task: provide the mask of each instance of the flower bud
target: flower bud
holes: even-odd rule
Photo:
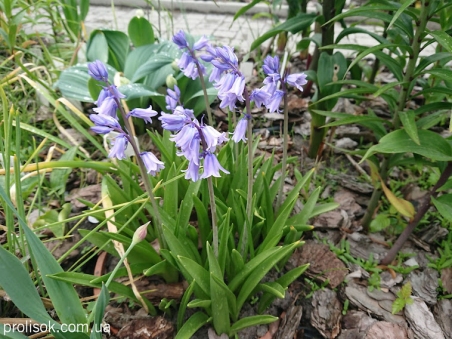
[[[141,9],[137,9],[135,13],[135,16],[139,18],[144,17],[144,11]]]
[[[180,60],[177,59],[175,60],[171,63],[172,70],[173,69],[175,71],[179,71],[180,69],[178,65],[178,61]]]
[[[166,86],[171,89],[174,89],[174,86],[178,84],[176,79],[174,78],[173,74],[169,74],[166,78]]]
[[[147,234],[147,226],[148,226],[150,222],[147,222],[147,223],[139,227],[135,232],[132,239],[132,245],[136,245],[138,243],[142,241],[146,238]]]

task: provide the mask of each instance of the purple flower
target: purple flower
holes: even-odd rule
[[[107,82],[108,80],[108,72],[106,67],[104,63],[103,63],[99,60],[97,60],[91,63],[88,63],[88,72],[90,76],[96,80],[101,81]]]
[[[267,103],[266,106],[270,113],[276,112],[280,112],[279,107],[281,102],[284,95],[284,92],[281,90],[276,90],[270,99]]]
[[[125,151],[127,147],[128,141],[127,135],[123,133],[120,133],[114,140],[112,144],[113,146],[110,151],[110,152],[107,157],[114,158],[112,157],[122,160],[126,158]]]
[[[298,74],[294,74],[288,75],[286,80],[288,84],[297,88],[301,91],[303,91],[303,85],[307,84],[307,80],[306,79],[307,75],[303,73],[296,73]]]
[[[218,96],[221,101],[220,106],[222,108],[229,106],[230,110],[234,110],[237,99],[242,102],[244,102],[243,93],[245,86],[245,78],[241,75],[232,73],[228,73],[223,75],[219,81],[214,85],[218,90]]]
[[[185,179],[190,180],[190,179],[194,182],[198,181],[199,179],[199,162],[197,163],[190,161],[187,170],[183,170],[183,172],[187,173],[185,175]]]
[[[181,146],[181,151],[176,154],[179,156],[183,156],[188,160],[198,165],[199,165],[200,151],[200,138],[199,133],[196,133],[191,140],[188,141],[187,144],[182,147]]]
[[[189,46],[187,41],[186,36],[184,31],[181,30],[175,34],[173,38],[173,42],[180,48],[185,48]]]
[[[229,171],[228,171],[221,166],[217,158],[213,153],[209,152],[205,152],[204,157],[204,171],[202,175],[201,174],[201,178],[207,178],[212,176],[216,177],[220,177],[220,172],[219,174],[220,169],[223,173],[229,174]]]
[[[174,110],[173,114],[168,114],[161,111],[161,115],[158,119],[162,122],[162,127],[167,130],[172,131],[178,131],[183,128],[185,124],[189,123],[194,116],[193,114],[193,110],[185,109],[181,106],[177,106]]]
[[[171,136],[170,139],[171,140],[175,142],[177,147],[181,148],[183,152],[185,149],[189,149],[192,141],[197,135],[198,137],[198,131],[196,127],[191,124],[185,124],[180,131],[176,134]]]
[[[198,69],[199,68],[201,72],[201,74],[205,74],[205,67],[197,60],[187,52],[184,52],[179,61],[178,64],[179,67],[186,77],[192,78],[194,80],[199,76]]]
[[[158,159],[153,153],[149,152],[141,152],[140,155],[147,170],[147,173],[153,175],[151,176],[155,176],[160,170],[164,169],[164,163],[159,160]]]
[[[212,127],[207,125],[205,125],[201,127],[202,134],[203,134],[206,145],[207,150],[211,151],[211,152],[215,151],[216,146],[228,140],[224,135],[224,133],[221,133]]]
[[[267,76],[275,74],[279,74],[279,60],[278,56],[273,57],[269,56],[267,56],[264,61],[263,70],[264,72]]]
[[[194,42],[193,50],[197,51],[203,49],[203,48],[208,46],[209,42],[209,41],[206,36],[202,36],[195,44]]]
[[[271,94],[269,94],[266,90],[262,89],[254,89],[250,96],[250,100],[255,102],[256,107],[261,107],[262,105],[266,105],[266,104],[269,100],[271,98]]]
[[[169,110],[174,110],[177,106],[179,102],[180,98],[180,90],[176,84],[174,87],[174,90],[172,90],[168,88],[167,91],[167,95],[165,98],[166,104],[167,104],[166,108]]]
[[[246,135],[248,123],[248,121],[250,117],[247,113],[243,118],[239,120],[236,127],[232,137],[232,140],[237,143],[242,139],[245,143],[247,140]]]
[[[110,116],[114,118],[118,117],[117,116],[116,112],[118,107],[117,103],[112,97],[108,96],[102,100],[102,104],[98,107],[92,110],[100,114]]]
[[[149,106],[149,108],[145,109],[136,108],[131,111],[127,114],[127,118],[129,118],[131,116],[142,119],[147,123],[152,123],[151,117],[156,116],[158,113],[154,110],[152,110],[152,106]]]
[[[98,134],[106,134],[114,130],[118,131],[122,131],[118,121],[110,116],[106,115],[98,114],[92,114],[88,117],[94,122],[95,126],[91,127],[91,130]]]

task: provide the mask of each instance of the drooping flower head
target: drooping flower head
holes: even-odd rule
[[[104,63],[103,63],[99,60],[97,60],[93,62],[88,64],[88,74],[96,80],[101,81],[108,82],[108,72],[106,67]]]
[[[157,115],[158,114],[157,111],[153,110],[151,105],[150,107],[146,109],[136,108],[129,112],[126,116],[128,119],[130,116],[143,119],[146,123],[152,123],[151,117],[153,117]]]
[[[167,90],[167,94],[165,98],[166,104],[167,104],[166,109],[169,110],[173,111],[178,105],[180,101],[180,94],[181,96],[180,90],[177,85],[174,85],[174,90],[171,90],[169,87]]]
[[[203,76],[206,73],[205,66],[201,64],[196,55],[196,52],[204,48],[208,45],[208,40],[204,35],[196,42],[191,45],[187,36],[184,31],[181,30],[173,36],[173,41],[180,49],[185,50],[178,62],[179,67],[185,76],[192,78],[194,80],[198,77],[200,72]]]
[[[152,152],[143,152],[139,154],[141,158],[142,159],[145,166],[148,174],[150,174],[154,176],[163,169],[165,168],[163,162],[159,160],[158,159]]]

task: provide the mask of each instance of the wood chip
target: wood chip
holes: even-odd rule
[[[437,290],[439,286],[438,281],[438,272],[431,268],[427,268],[422,271],[417,270],[413,271],[408,275],[407,280],[411,282],[413,294],[423,299],[427,304],[432,305],[436,304],[437,300]]]
[[[313,309],[311,315],[311,324],[326,338],[330,338],[332,339],[337,337],[341,329],[340,323],[342,316],[341,310],[343,309],[335,291],[328,289],[323,289],[315,292],[313,296],[312,303]]]
[[[441,277],[442,285],[444,289],[448,294],[452,294],[452,267],[447,267],[449,268],[442,269],[441,272]]]
[[[294,338],[295,334],[298,329],[302,315],[302,306],[291,305],[287,310],[285,316],[281,321],[277,332],[276,333],[275,338]]]
[[[446,339],[440,327],[434,318],[432,314],[424,301],[417,297],[413,297],[414,301],[412,304],[405,306],[404,313],[407,320],[411,328],[414,333],[414,338],[419,339]]]
[[[407,328],[390,322],[380,321],[375,323],[371,325],[366,334],[365,339],[383,339],[381,338],[390,339],[409,339]]]
[[[174,336],[174,328],[171,322],[162,317],[147,317],[149,318],[136,319],[132,320],[123,327],[117,334],[118,338],[123,339],[172,339]]]
[[[375,290],[371,292],[364,286],[359,285],[352,281],[350,281],[345,289],[345,293],[351,304],[363,311],[372,314],[380,319],[405,326],[405,321],[403,317],[399,315],[392,315],[391,310],[392,304],[396,297],[390,292],[377,291]]]
[[[447,339],[452,339],[452,300],[448,299],[443,299],[438,301],[438,303],[434,306],[433,311],[436,320],[440,326],[444,334]]]

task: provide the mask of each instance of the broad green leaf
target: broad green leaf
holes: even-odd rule
[[[436,198],[432,197],[432,201],[435,206],[440,214],[450,222],[452,222],[452,194],[446,194]]]
[[[316,204],[321,191],[321,187],[318,187],[311,193],[308,199],[304,205],[302,210],[298,214],[294,216],[289,219],[289,223],[293,225],[306,225],[309,219],[313,217],[312,213]]]
[[[452,38],[449,34],[444,31],[438,30],[440,31],[429,31],[428,33],[432,36],[433,36],[436,41],[449,52],[452,53]]]
[[[47,312],[37,291],[27,271],[20,260],[1,246],[0,247],[0,270],[2,273],[0,276],[0,285],[19,310],[29,317],[41,323],[46,323],[51,319]]]
[[[393,132],[392,132],[381,138],[379,144],[372,146],[366,153],[361,162],[363,161],[373,154],[378,153],[412,153],[419,154],[428,158],[439,161],[452,161],[452,149],[451,144],[437,133],[426,130],[418,130],[418,133],[420,144],[418,145],[412,140],[405,130],[398,130]]]
[[[127,79],[132,79],[137,69],[144,64],[153,56],[156,54],[161,46],[160,44],[153,44],[151,45],[146,45],[138,47],[134,49],[128,54],[124,71],[124,74]]]
[[[89,11],[89,7],[90,1],[88,0],[80,0],[79,5],[80,9],[80,13],[79,17],[80,21],[84,21]]]
[[[164,97],[164,95],[157,92],[151,89],[147,86],[145,84],[137,83],[128,83],[130,84],[120,86],[119,91],[125,95],[127,99],[127,100],[132,99],[144,97]]]
[[[406,111],[399,112],[399,117],[407,133],[411,138],[417,145],[420,145],[420,141],[419,139],[417,126],[415,120],[415,115],[414,111],[410,110]]]
[[[140,66],[133,75],[131,82],[135,82],[149,75],[167,65],[171,65],[174,60],[172,57],[164,54],[157,54],[153,56],[149,60]]]
[[[19,332],[13,332],[11,326],[12,325],[6,325],[0,324],[0,339],[26,339],[30,338],[24,335]]]
[[[206,295],[210,296],[210,275],[208,271],[197,263],[189,258],[178,255],[177,258],[181,264],[186,270],[199,287],[201,288]]]
[[[108,64],[109,64],[119,71],[124,71],[125,63],[127,55],[129,51],[129,40],[128,36],[124,33],[119,31],[109,30],[102,30],[103,35],[104,34],[108,44],[108,53],[109,51]]]
[[[311,26],[311,24],[316,20],[316,15],[314,14],[301,13],[296,16],[273,28],[263,34],[252,43],[250,50],[253,50],[260,46],[263,42],[278,34],[283,31],[288,32],[294,34],[303,30]]]
[[[179,210],[177,216],[177,224],[180,228],[184,228],[188,225],[191,215],[193,211],[193,196],[197,195],[202,181],[200,180],[195,182],[190,182],[189,188],[187,190],[183,200],[181,202]]]
[[[48,275],[63,272],[61,267],[34,232],[30,230],[26,223],[18,213],[2,187],[0,185],[0,195],[11,211],[15,214],[26,237],[29,249],[33,256],[45,285],[48,293],[56,312],[63,323],[72,324],[81,324],[86,323],[85,313],[78,296],[72,285],[68,283],[51,279]]]
[[[92,33],[92,34],[89,40],[88,47],[86,53],[86,57],[87,61],[94,61],[99,60],[105,64],[108,62],[108,43],[106,38],[104,34],[100,31],[96,31]]]
[[[410,220],[414,218],[415,212],[414,205],[413,207],[412,203],[402,198],[400,198],[396,197],[392,191],[385,185],[384,181],[380,179],[381,185],[385,195],[393,207],[395,207],[398,212],[404,216],[408,217]]]
[[[128,27],[128,34],[130,39],[135,47],[139,47],[145,45],[152,44],[155,42],[154,33],[152,26],[146,18],[142,17],[138,17],[134,16],[130,21]]]
[[[211,318],[208,317],[205,313],[201,312],[197,312],[191,316],[184,324],[177,333],[177,334],[174,339],[190,339],[195,334],[198,329],[205,325],[209,322]]]

